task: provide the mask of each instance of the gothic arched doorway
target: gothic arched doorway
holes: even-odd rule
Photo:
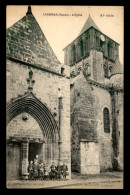
[[[42,155],[41,156],[41,160],[48,161],[46,162],[50,162],[53,160],[57,162],[59,158],[59,148],[58,144],[59,140],[59,132],[57,124],[52,114],[45,104],[38,100],[32,92],[29,92],[24,95],[16,98],[12,100],[7,105],[6,113],[7,115],[7,126],[9,125],[11,121],[21,115],[22,115],[24,121],[25,119],[26,121],[26,115],[28,115],[34,119],[37,123],[40,130],[41,130],[42,134],[43,137],[39,138],[33,137],[29,137],[29,133],[28,135],[18,136],[14,134],[13,138],[12,136],[8,137],[7,146],[7,163],[9,162],[12,157],[12,155],[10,156],[9,154],[11,150],[13,155],[14,152],[14,162],[16,161],[18,169],[13,171],[17,174],[9,175],[13,173],[7,173],[7,180],[14,179],[18,179],[18,173],[20,170],[22,176],[26,175],[27,171],[28,161],[32,160],[36,154],[40,154],[40,152],[44,154]],[[17,159],[16,157],[17,154]]]

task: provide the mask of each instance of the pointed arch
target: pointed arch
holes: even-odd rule
[[[59,132],[58,127],[53,115],[52,114],[45,104],[44,104],[39,100],[38,100],[32,92],[28,92],[28,93],[11,101],[7,104],[6,111],[6,116],[7,116],[6,120],[7,126],[11,120],[20,114],[24,112],[28,113],[29,114],[36,120],[40,127],[45,137],[55,139],[55,137],[59,136]]]

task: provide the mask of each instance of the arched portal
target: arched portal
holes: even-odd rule
[[[16,164],[22,167],[18,169],[22,170],[21,171],[21,176],[25,176],[27,172],[28,162],[33,157],[29,157],[31,156],[32,152],[29,151],[35,149],[35,153],[38,153],[38,149],[40,148],[40,151],[44,153],[43,158],[43,160],[51,163],[52,160],[57,162],[59,157],[59,149],[58,145],[59,139],[59,132],[58,128],[57,123],[54,118],[54,117],[48,107],[39,100],[38,100],[32,92],[29,92],[24,95],[11,100],[7,105],[6,111],[7,121],[6,119],[7,125],[13,120],[23,113],[24,115],[23,117],[25,121],[26,116],[25,118],[26,113],[32,117],[38,123],[39,127],[42,132],[44,138],[43,140],[31,139],[27,136],[18,138],[16,137],[11,138],[9,144],[11,144],[6,147],[10,147],[12,152],[15,151],[16,145],[17,147],[17,153],[18,153],[22,152],[19,155],[20,160],[18,159],[16,160],[22,161]],[[9,180],[11,178],[15,179],[14,176],[9,176]],[[8,150],[7,152],[7,156],[9,154]],[[12,148],[13,145],[13,150]],[[37,152],[36,150],[37,147]]]
[[[58,127],[56,122],[53,116],[50,111],[45,104],[44,104],[36,98],[32,92],[30,92],[22,96],[17,98],[11,101],[7,106],[6,112],[7,120],[6,119],[7,124],[7,126],[9,122],[18,115],[24,112],[25,112],[31,115],[38,123],[45,137],[50,138],[54,138],[54,135],[58,134],[59,135]]]

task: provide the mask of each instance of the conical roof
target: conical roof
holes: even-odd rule
[[[30,63],[30,64],[34,64],[41,67],[57,72],[59,72],[59,65],[60,63],[57,58],[49,44],[39,25],[36,20],[32,13],[31,8],[31,6],[28,6],[28,10],[25,16],[9,28],[7,29],[6,34],[6,40],[7,45],[6,49],[7,57],[12,57],[19,60]]]
[[[123,67],[118,58],[115,60],[115,64],[114,62],[111,72],[111,76],[117,74],[123,74]]]
[[[101,31],[96,24],[95,24],[90,15],[89,16],[82,29],[79,34],[79,36],[91,27],[91,26],[100,31]]]

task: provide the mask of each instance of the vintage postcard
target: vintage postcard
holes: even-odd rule
[[[16,189],[82,189],[123,189],[123,170],[124,165],[123,156],[123,107],[124,91],[123,87],[124,71],[124,55],[123,57],[124,44],[123,40],[124,34],[124,6],[60,6],[8,5],[6,8],[6,79],[7,83],[6,88],[7,93],[6,102],[6,187]]]

